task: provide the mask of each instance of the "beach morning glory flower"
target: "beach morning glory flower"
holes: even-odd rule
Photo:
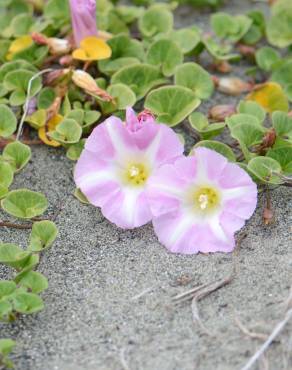
[[[70,0],[70,4],[72,25],[74,35],[74,39],[77,46],[79,46],[82,40],[87,37],[92,36],[97,36],[98,32],[97,33],[96,12],[96,0]]]
[[[156,123],[153,117],[148,111],[136,116],[132,109],[128,108],[126,115],[126,122],[122,122],[119,118],[112,116],[96,127],[87,140],[83,151],[77,163],[74,176],[78,189],[79,187],[91,204],[100,207],[103,214],[106,218],[120,227],[126,229],[137,227],[146,224],[151,220],[152,216],[146,194],[147,183],[156,169],[163,164],[170,163],[183,154],[183,145],[173,130],[166,125]]]
[[[154,172],[148,182],[148,189],[147,194],[153,216],[153,222],[154,228],[160,242],[172,252],[176,253],[191,254],[201,252],[205,253],[212,252],[231,252],[235,246],[234,233],[242,227],[247,219],[251,217],[255,209],[257,201],[257,187],[248,174],[236,164],[230,162],[222,155],[212,150],[200,147],[195,149],[190,157],[181,157],[172,164],[163,165]]]

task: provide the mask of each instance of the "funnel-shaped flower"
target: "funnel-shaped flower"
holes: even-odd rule
[[[149,113],[137,117],[130,108],[127,111],[126,122],[124,123],[118,118],[112,116],[96,127],[87,140],[85,147],[77,164],[74,176],[77,185],[93,205],[100,207],[104,216],[112,222],[123,228],[133,228],[148,223],[152,218],[145,190],[152,173],[162,164],[171,163],[183,153],[183,146],[174,131],[165,125],[156,123]]]
[[[234,239],[234,233],[242,227],[247,219],[251,217],[255,209],[257,200],[257,190],[256,186],[247,173],[236,164],[228,163],[227,159],[216,152],[206,148],[197,148],[191,156],[178,158],[174,164],[167,164],[157,169],[148,182],[148,197],[153,217],[153,223],[155,231],[161,243],[165,245],[171,252],[189,254],[201,252],[229,252],[233,250],[235,244]]]
[[[87,37],[92,36],[97,36],[96,11],[96,0],[70,0],[71,16],[73,32],[76,45],[79,46],[82,40]]]

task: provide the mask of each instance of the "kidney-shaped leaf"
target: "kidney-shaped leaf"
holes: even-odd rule
[[[22,143],[18,141],[16,141],[6,145],[3,151],[3,156],[4,160],[8,162],[15,171],[16,172],[20,171],[29,161],[31,157],[31,150],[29,146]]]
[[[46,277],[42,274],[38,272],[34,271],[28,271],[28,272],[24,274],[18,282],[21,286],[27,288],[33,293],[38,294],[47,289],[48,287],[48,281]]]
[[[56,238],[58,233],[57,227],[56,226],[53,221],[45,220],[43,221],[35,222],[33,225],[30,237],[30,240],[28,250],[34,251],[35,252],[39,252],[50,247]]]
[[[280,164],[284,174],[287,175],[291,175],[292,173],[292,146],[289,146],[285,147],[273,148],[268,151],[266,156],[274,159],[275,160]]]
[[[195,95],[200,99],[205,99],[209,98],[212,94],[214,89],[214,84],[209,73],[202,67],[195,63],[186,63],[181,65],[176,68],[175,75],[175,84],[186,87],[194,91]]]
[[[112,84],[116,84],[121,83],[126,85],[133,90],[138,100],[144,97],[148,92],[150,90],[156,86],[160,85],[166,82],[166,81],[161,74],[158,67],[153,66],[148,64],[138,64],[125,67],[120,70],[113,75],[111,80]]]
[[[150,47],[147,54],[147,62],[152,65],[159,66],[161,69],[163,74],[168,77],[174,74],[175,68],[183,62],[183,54],[181,50],[174,41],[167,39],[161,39],[154,42]]]
[[[16,245],[15,244],[7,243],[2,243],[4,244],[0,244],[0,263],[2,263],[8,266],[18,269],[22,267],[29,258],[30,257],[30,253],[26,251],[25,251]]]
[[[62,143],[65,144],[71,144],[76,143],[80,140],[82,133],[82,129],[81,127],[76,120],[69,118],[65,118],[62,122],[57,125],[55,131],[52,132],[48,134],[52,139]]]
[[[160,122],[168,124],[170,126],[174,126],[178,124],[182,121],[194,110],[200,105],[200,101],[190,89],[180,86],[165,86],[152,91],[147,97],[145,103],[145,108],[149,110],[158,116],[157,119]]]
[[[44,213],[47,208],[48,204],[46,197],[43,194],[25,189],[17,189],[19,190],[14,190],[8,193],[8,195],[1,201],[1,205],[4,211],[15,217],[26,219],[32,218],[40,215]]]
[[[249,161],[248,166],[248,170],[252,172],[258,179],[265,183],[278,184],[282,183],[283,182],[280,178],[280,177],[275,174],[281,174],[281,167],[279,163],[275,160],[269,157],[257,156]]]
[[[3,104],[0,104],[0,136],[4,137],[8,137],[12,135],[15,131],[16,129],[17,121],[15,116],[11,109],[7,106]]]
[[[40,311],[44,308],[44,304],[42,300],[38,295],[31,293],[20,293],[16,295],[15,296],[13,300],[13,304],[15,311],[24,314],[30,314],[35,313]]]
[[[158,5],[154,5],[144,12],[144,14],[139,18],[138,25],[141,32],[144,36],[148,37],[152,37],[160,33],[166,33],[172,30],[173,24],[173,16],[171,12],[165,8]]]

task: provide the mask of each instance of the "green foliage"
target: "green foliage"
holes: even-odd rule
[[[44,213],[48,205],[46,197],[43,194],[25,189],[17,189],[19,190],[14,190],[8,193],[6,197],[1,201],[1,205],[4,211],[15,217],[19,218],[26,219],[32,218],[40,215]]]
[[[218,37],[228,39],[234,42],[239,41],[247,32],[251,28],[252,20],[248,17],[244,15],[233,16],[226,13],[221,12],[217,12],[211,16],[211,25],[215,33]]]
[[[281,173],[281,167],[277,161],[269,157],[257,156],[249,161],[248,166],[248,170],[254,174],[262,183],[275,184],[280,184],[283,182],[279,176],[276,175]]]
[[[170,126],[175,126],[181,122],[194,110],[199,106],[200,100],[196,96],[193,91],[187,88],[180,86],[165,86],[152,91],[147,97],[145,101],[145,108],[149,109],[152,112],[157,115],[157,120]]]
[[[183,62],[183,54],[180,48],[175,42],[168,39],[161,39],[154,42],[150,47],[147,54],[147,63],[160,67],[164,76],[168,77],[174,74],[175,68]]]
[[[195,27],[190,27],[192,28],[182,28],[178,30],[173,30],[169,35],[168,33],[168,37],[176,43],[185,55],[186,54],[192,52],[198,45],[199,44],[201,39],[199,30]]]
[[[146,10],[138,22],[139,29],[144,37],[152,37],[156,35],[161,33],[165,34],[172,30],[173,24],[173,16],[171,12],[164,7],[158,5],[154,5]]]
[[[16,344],[15,341],[14,341],[10,339],[0,339],[0,366],[2,366],[5,368],[10,369],[14,368],[14,366],[12,362],[8,357],[9,355],[13,350]]]
[[[2,154],[2,158],[5,162],[9,163],[15,172],[19,172],[20,170],[24,168],[29,161],[31,157],[31,151],[30,147],[18,141],[16,141],[6,145],[4,149]]]
[[[195,94],[197,98],[201,99],[205,99],[209,98],[212,94],[214,89],[214,84],[209,73],[202,67],[195,63],[186,63],[176,68],[175,75],[175,84],[186,87],[192,90]]]
[[[164,78],[161,74],[158,67],[147,64],[138,64],[129,66],[121,69],[112,76],[111,83],[116,84],[121,83],[131,88],[136,95],[137,99],[138,100],[142,99],[151,89],[166,82]]]
[[[49,135],[52,139],[57,141],[63,144],[71,144],[76,143],[80,140],[82,133],[82,129],[76,120],[71,118],[65,118],[63,121],[56,126],[56,130],[50,133]]]
[[[197,131],[201,139],[205,140],[210,139],[214,137],[219,135],[224,129],[226,124],[221,122],[215,123],[210,124],[206,116],[199,112],[193,112],[189,117],[189,122],[192,127],[193,128]]]
[[[29,245],[28,250],[35,252],[39,252],[44,250],[48,248],[52,245],[56,238],[58,233],[58,231],[53,221],[45,220],[43,221],[36,222],[33,224],[32,231],[30,237]]]
[[[274,65],[281,60],[280,53],[279,55],[278,51],[271,47],[265,46],[257,50],[256,55],[256,61],[258,66],[262,69],[266,71],[270,71],[272,70]]]
[[[269,42],[273,45],[281,48],[286,47],[292,44],[292,4],[290,0],[277,0],[272,6],[272,15],[267,24],[267,37]]]
[[[4,137],[8,137],[14,133],[16,129],[17,121],[15,116],[12,110],[7,106],[3,104],[0,104],[0,136]]]

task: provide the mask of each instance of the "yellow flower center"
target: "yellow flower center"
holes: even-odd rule
[[[220,196],[217,190],[214,188],[207,186],[205,187],[201,187],[196,190],[194,194],[193,201],[196,209],[201,211],[202,212],[206,212],[215,210],[219,205],[220,201]]]
[[[138,163],[134,163],[136,164],[131,164],[127,167],[125,175],[125,182],[130,185],[139,186],[143,185],[146,181],[148,177],[149,172],[147,168],[142,164]]]

